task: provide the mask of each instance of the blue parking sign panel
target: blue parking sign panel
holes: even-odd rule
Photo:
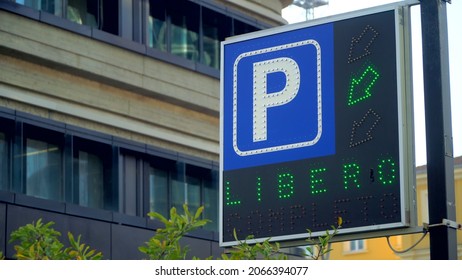
[[[330,155],[335,154],[334,72],[333,29],[332,23],[318,26],[238,41],[224,45],[224,63],[222,98],[223,98],[222,127],[223,170],[231,170]]]

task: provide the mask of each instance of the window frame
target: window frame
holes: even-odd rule
[[[53,145],[59,147],[59,166],[60,176],[58,185],[56,186],[58,194],[58,199],[37,195],[29,195],[36,197],[45,199],[58,201],[61,202],[65,200],[65,184],[64,171],[65,167],[64,160],[64,151],[65,147],[64,140],[64,135],[58,131],[41,127],[38,127],[32,124],[25,122],[22,127],[22,152],[21,156],[22,160],[22,166],[23,170],[22,177],[23,184],[22,189],[22,193],[28,195],[28,180],[27,176],[28,154],[27,150],[28,148],[28,140],[38,141],[49,145]]]
[[[357,239],[359,240],[352,240],[345,242],[344,243],[344,253],[349,254],[353,254],[366,252],[367,249],[366,244],[366,240],[362,239]]]
[[[0,114],[0,133],[4,134],[5,148],[5,160],[0,158],[4,164],[4,168],[5,168],[4,172],[5,178],[1,178],[0,180],[4,183],[3,188],[0,184],[0,191],[10,191],[12,187],[11,185],[12,179],[12,150],[14,134],[14,121],[8,118],[1,118],[3,114]]]

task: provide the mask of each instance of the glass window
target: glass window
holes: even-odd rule
[[[38,10],[44,11],[61,17],[62,16],[63,6],[63,0],[16,0],[15,2],[22,5]]]
[[[118,1],[109,0],[67,0],[66,15],[67,19],[76,23],[86,25],[117,35],[119,34],[118,14],[119,10]]]
[[[59,142],[59,134],[25,125],[24,152],[25,176],[25,193],[28,195],[46,199],[61,201],[63,197],[63,154],[62,143]]]
[[[8,157],[9,159],[8,153],[9,149],[7,148],[9,147],[8,142],[6,137],[6,133],[0,132],[0,190],[8,190],[8,185],[9,181],[8,170],[9,170],[8,165]]]
[[[82,140],[74,140],[74,202],[82,206],[103,209],[112,210],[112,206],[115,205],[112,195],[111,184],[111,163],[112,159],[110,147],[100,143]]]
[[[162,51],[168,51],[167,46],[168,33],[166,15],[166,0],[150,0],[150,12],[148,20],[149,34],[148,43],[149,47],[155,48]]]
[[[231,18],[206,8],[202,8],[203,28],[203,56],[201,62],[206,65],[210,66],[214,68],[219,69],[220,59],[220,42],[225,40],[225,38],[231,36]]]
[[[198,5],[188,1],[180,1],[173,6],[172,6],[169,12],[171,19],[171,53],[178,56],[186,58],[190,60],[197,61],[199,60],[199,7]]]
[[[158,169],[150,166],[149,175],[149,212],[157,212],[167,217],[169,212],[168,193],[168,172],[164,170]]]
[[[172,202],[172,206],[178,209],[182,209],[183,204],[188,204],[188,207],[191,212],[195,212],[201,204],[201,180],[197,177],[186,174],[186,175],[182,174],[181,169],[178,173],[173,176],[172,181],[172,188],[171,192]]]
[[[217,185],[218,187],[218,182],[211,180],[204,180],[204,213],[203,217],[211,221],[203,228],[210,230],[218,231],[218,192]],[[214,177],[213,175],[212,178],[217,178],[217,173]],[[216,173],[216,171],[210,171]]]
[[[176,208],[178,209],[182,209],[182,205],[186,202],[186,193],[187,189],[186,184],[187,183],[182,180],[182,176],[172,176],[171,193],[171,206]]]
[[[103,196],[104,188],[104,184],[103,163],[101,159],[97,155],[83,151],[78,151],[78,173],[79,205],[95,208],[103,208],[104,204]]]
[[[68,4],[67,6],[66,13],[67,19],[79,24],[88,25],[94,27],[99,27],[98,23],[101,16],[102,8],[102,1],[74,0],[68,0]]]
[[[238,20],[234,20],[234,34],[232,35],[239,35],[248,33],[253,32],[259,30],[257,27],[253,26]]]
[[[363,252],[365,249],[365,245],[364,240],[352,240],[354,241],[350,241],[346,244],[348,244],[346,250],[351,253],[358,252]]]
[[[186,198],[185,203],[189,205],[188,206],[191,211],[191,212],[195,212],[201,205],[201,181],[199,178],[191,176],[186,176],[186,186],[185,184],[186,191],[185,196]]]
[[[160,50],[169,52],[175,55],[194,61],[199,61],[200,57],[199,46],[199,23],[200,19],[199,14],[199,5],[186,0],[170,2],[162,0],[150,0],[149,30],[149,37],[148,42],[149,46]]]

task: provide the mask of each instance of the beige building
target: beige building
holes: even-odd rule
[[[186,239],[194,255],[201,257],[222,252],[217,243],[219,134],[219,86],[220,42],[227,37],[285,24],[280,11],[292,1],[284,0],[169,0],[0,0],[0,249],[9,258],[13,255],[12,244],[8,245],[9,233],[16,228],[39,218],[55,221],[57,230],[82,234],[85,241],[103,252],[105,258],[116,259],[143,258],[136,248],[148,240],[159,223],[146,218],[146,212],[155,211],[166,214],[170,207],[188,203],[192,208],[205,205],[204,216],[215,222]]]

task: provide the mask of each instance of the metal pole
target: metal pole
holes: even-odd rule
[[[431,260],[444,259],[457,259],[457,242],[456,229],[442,224],[442,219],[456,221],[455,203],[453,146],[451,120],[448,43],[446,6],[446,2],[441,0],[421,0],[421,14],[423,53],[423,63],[425,110],[427,155],[428,192],[429,214],[429,225],[442,225],[429,227],[430,239],[430,256]]]

